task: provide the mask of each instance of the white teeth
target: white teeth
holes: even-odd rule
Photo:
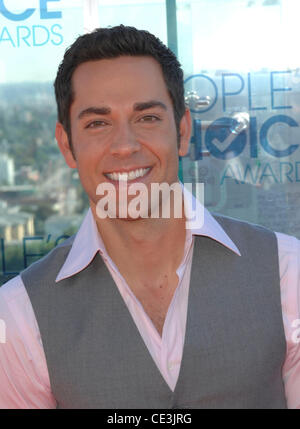
[[[133,180],[137,177],[136,176],[134,171],[130,171],[132,172],[129,172],[128,176],[128,180]]]
[[[142,168],[132,171],[131,171],[128,173],[124,172],[120,173],[115,172],[111,173],[107,173],[106,175],[110,180],[119,181],[130,181],[135,179],[139,177],[143,177],[149,170],[151,168]]]
[[[118,180],[122,181],[126,181],[128,180],[128,176],[127,173],[123,173],[119,174],[117,172],[116,176],[118,177]]]

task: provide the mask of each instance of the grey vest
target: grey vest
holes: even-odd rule
[[[222,217],[216,218],[239,248],[241,257],[213,239],[202,236],[195,237],[185,341],[179,378],[174,393],[170,390],[152,359],[116,286],[99,254],[94,259],[83,271],[56,284],[55,279],[72,245],[72,238],[56,248],[44,258],[32,265],[21,274],[38,322],[48,367],[52,391],[60,408],[102,408],[107,409],[148,408],[287,408],[281,373],[286,351],[286,344],[282,318],[277,245],[276,235],[264,228]]]

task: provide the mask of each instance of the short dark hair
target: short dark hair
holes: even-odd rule
[[[116,58],[122,56],[151,56],[160,64],[162,71],[165,83],[173,104],[174,116],[178,138],[179,140],[179,125],[185,111],[184,91],[183,72],[180,64],[174,53],[161,42],[157,37],[145,30],[139,30],[134,27],[120,25],[115,27],[95,29],[93,32],[78,37],[74,43],[66,50],[63,60],[59,66],[56,78],[54,83],[55,93],[58,111],[58,120],[64,127],[71,142],[70,109],[71,105],[74,100],[74,93],[72,89],[72,76],[76,68],[81,64],[85,62],[105,59]]]

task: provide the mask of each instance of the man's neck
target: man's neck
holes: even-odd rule
[[[92,207],[92,211],[104,244],[109,255],[116,265],[123,276],[131,278],[136,280],[141,279],[149,279],[153,284],[161,282],[161,277],[175,272],[179,265],[183,256],[186,233],[185,226],[185,218],[155,219],[150,218],[146,219],[133,220],[117,219],[103,219],[99,220],[96,216]]]

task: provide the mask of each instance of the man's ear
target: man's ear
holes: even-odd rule
[[[180,122],[180,133],[179,152],[179,156],[184,156],[187,154],[192,130],[192,122],[190,110],[186,108],[185,112]]]
[[[68,137],[68,136],[63,126],[60,122],[56,123],[55,135],[59,148],[67,164],[70,168],[77,168],[77,164],[72,151]]]

